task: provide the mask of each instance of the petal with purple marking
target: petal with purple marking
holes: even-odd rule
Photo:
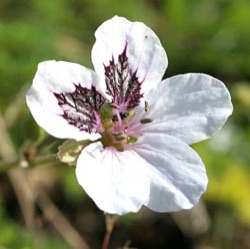
[[[33,83],[26,96],[27,104],[37,123],[50,134],[59,138],[69,138],[78,140],[89,139],[93,140],[99,138],[99,134],[94,132],[94,126],[93,122],[96,122],[94,114],[95,109],[99,109],[105,100],[98,85],[99,80],[96,74],[90,70],[77,64],[64,62],[48,61],[39,64],[37,72],[34,78]]]
[[[115,16],[115,17],[103,23],[97,30],[95,34],[96,40],[92,50],[92,60],[95,70],[100,76],[103,82],[105,82],[105,66],[109,65],[112,60],[117,64],[120,56],[126,49],[126,55],[128,59],[128,66],[131,75],[135,74],[138,78],[138,82],[143,82],[142,87],[142,93],[146,93],[157,84],[160,82],[167,67],[168,61],[165,51],[161,44],[159,39],[152,30],[141,22],[131,22],[122,17]]]

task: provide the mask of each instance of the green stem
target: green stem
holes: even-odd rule
[[[55,137],[48,135],[46,136],[37,142],[35,144],[36,150],[39,151],[44,150],[42,149],[47,148],[52,145],[57,141],[58,141]]]
[[[57,164],[61,162],[57,159],[57,155],[55,154],[51,154],[49,155],[43,155],[35,157],[32,159],[28,161],[24,159],[17,158],[12,160],[4,160],[0,161],[0,172],[4,172],[12,168],[20,166],[22,167],[26,167],[31,166],[33,167],[52,163]]]
[[[20,160],[2,160],[4,161],[0,161],[0,172],[3,172],[8,170],[18,165],[19,161]]]

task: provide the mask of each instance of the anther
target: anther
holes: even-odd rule
[[[140,122],[141,124],[145,124],[153,122],[153,119],[147,118],[143,119],[141,119]]]
[[[122,132],[118,132],[116,133],[112,133],[113,136],[116,141],[121,141],[127,139],[127,136]]]
[[[145,112],[148,112],[149,108],[149,105],[147,101],[145,101],[144,104],[144,108]]]

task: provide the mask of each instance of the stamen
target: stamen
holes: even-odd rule
[[[117,133],[112,133],[113,136],[116,141],[121,141],[127,139],[127,136],[123,133],[125,132],[119,132]]]
[[[114,122],[118,122],[119,126],[121,124],[120,121],[122,122],[126,122],[130,120],[134,117],[135,113],[135,111],[133,110],[128,111],[130,112],[118,112],[118,110],[115,110],[115,112],[116,114],[112,116],[112,121]]]
[[[113,103],[109,103],[107,104],[111,106],[109,107],[115,108],[113,109],[118,109],[119,107],[117,104]]]
[[[129,116],[129,112],[124,112],[126,113],[120,113],[122,121],[123,120],[124,120]]]
[[[144,104],[144,108],[145,112],[148,112],[149,108],[149,105],[147,101],[145,101]]]
[[[122,144],[120,143],[116,143],[115,142],[114,147],[117,151],[122,152],[124,151],[124,148]]]
[[[131,144],[136,143],[138,139],[138,138],[133,136],[129,136],[127,140],[128,143]]]
[[[132,119],[135,115],[135,111],[133,110],[131,110],[128,112],[123,113],[122,118],[122,120],[126,122]]]
[[[147,118],[143,119],[141,119],[140,122],[141,124],[145,124],[153,122],[153,119]]]
[[[120,114],[118,110],[117,109],[113,110],[115,111],[115,114],[117,118],[119,128],[120,127],[122,126],[122,119]]]

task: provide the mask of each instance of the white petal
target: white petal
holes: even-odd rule
[[[140,22],[131,22],[124,18],[115,16],[111,19],[103,23],[97,30],[95,34],[96,40],[92,52],[92,60],[96,71],[104,82],[104,65],[107,66],[113,57],[115,62],[118,62],[118,57],[124,50],[127,44],[127,54],[129,66],[132,72],[136,72],[140,83],[143,81],[142,88],[142,92],[145,93],[160,82],[167,67],[167,57],[164,49],[155,33],[147,26]]]
[[[203,140],[209,137],[214,133],[219,131],[226,121],[229,115],[231,115],[233,109],[229,92],[222,82],[210,76],[202,74],[187,74],[183,75],[179,75],[165,80],[155,88],[148,93],[145,97],[149,104],[149,111],[143,115],[152,118],[153,122],[144,126],[144,131],[152,133],[164,133],[178,138],[184,142],[190,144]]]
[[[194,150],[184,143],[173,137],[162,134],[145,134],[139,141],[135,151],[152,166],[144,169],[150,178],[150,194],[149,201],[144,204],[153,210],[160,212],[171,212],[183,209],[188,209],[197,204],[202,193],[206,190],[207,182],[208,182],[204,166],[200,158]]]
[[[99,80],[94,72],[77,64],[65,62],[47,61],[39,64],[38,69],[34,78],[33,83],[26,96],[26,102],[34,118],[38,124],[40,126],[50,134],[58,138],[70,138],[78,140],[89,139],[93,140],[101,136],[98,134],[91,134],[81,131],[73,125],[69,125],[67,121],[61,116],[63,112],[59,105],[54,93],[59,93],[72,92],[76,89],[74,84],[79,84],[84,87],[89,88],[93,85],[100,91],[98,84]]]
[[[76,170],[76,175],[79,183],[90,197],[94,200],[97,206],[104,211],[113,214],[124,214],[130,212],[135,212],[139,210],[144,202],[148,199],[149,193],[149,178],[145,175],[144,170],[147,166],[147,163],[133,151],[115,152],[108,151],[103,149],[100,142],[90,145],[84,149],[78,159]]]
[[[100,81],[98,77],[95,72],[78,64],[69,62],[50,60],[52,61],[47,61],[43,62],[38,65],[38,69],[36,75],[36,80],[33,81],[33,87],[40,88],[44,85],[51,91],[57,93],[70,92],[74,92],[75,88],[74,84],[80,84],[82,87],[91,88],[91,86],[95,86],[99,91],[103,90],[104,93],[106,89],[101,89],[99,88],[104,87],[99,84]]]

